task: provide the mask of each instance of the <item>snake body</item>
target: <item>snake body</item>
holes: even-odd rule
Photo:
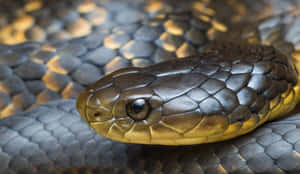
[[[42,173],[61,173],[65,174],[72,173],[88,174],[121,173],[132,173],[136,174],[141,173],[187,174],[198,173],[213,174],[236,173],[250,174],[257,173],[274,173],[278,174],[289,173],[299,173],[300,169],[299,162],[299,146],[300,138],[299,134],[300,118],[300,114],[271,123],[266,124],[252,132],[242,137],[232,140],[219,143],[188,146],[173,147],[161,146],[151,146],[121,143],[107,139],[99,135],[83,121],[77,112],[75,106],[76,103],[74,99],[70,99],[49,103],[35,108],[31,110],[5,119],[1,121],[0,126],[1,149],[0,154],[1,164],[0,173],[6,174],[25,173],[35,174]]]
[[[89,127],[83,121],[75,110],[75,100],[62,100],[38,106],[51,100],[76,96],[87,86],[93,83],[102,76],[122,67],[133,66],[141,67],[173,58],[185,57],[201,53],[209,41],[219,37],[218,32],[237,31],[238,36],[250,42],[262,42],[273,45],[287,56],[276,51],[271,54],[280,59],[266,63],[272,66],[284,64],[286,70],[276,72],[268,71],[269,77],[276,77],[270,81],[284,80],[286,85],[276,92],[284,95],[279,101],[287,104],[288,110],[295,105],[297,98],[297,76],[291,60],[297,65],[299,38],[295,37],[299,29],[299,20],[296,14],[298,1],[257,1],[253,2],[213,1],[183,1],[174,3],[166,1],[133,2],[119,1],[92,1],[82,6],[76,6],[81,15],[71,15],[75,13],[59,13],[64,19],[66,26],[62,29],[76,33],[77,30],[70,30],[75,18],[79,17],[81,26],[86,26],[85,20],[94,16],[105,16],[98,20],[94,20],[89,29],[92,33],[76,39],[33,42],[10,46],[1,44],[0,63],[1,117],[8,116],[32,107],[37,108],[0,120],[0,173],[8,174],[13,173],[295,173],[299,172],[298,124],[299,116],[291,117],[265,125],[251,133],[240,138],[225,142],[206,145],[175,147],[147,146],[115,142],[99,136]],[[12,26],[16,33],[33,25],[27,17],[27,25],[14,24]],[[46,39],[69,36],[68,32],[59,35],[48,28]],[[268,97],[267,103],[274,98],[258,89],[257,95]],[[25,6],[31,15],[41,14],[40,10],[31,12],[33,6]],[[52,9],[59,11],[62,2],[56,2]],[[236,121],[245,121],[238,118],[229,118],[230,124]],[[72,7],[78,1],[65,2]],[[256,74],[252,70],[246,73],[252,77]],[[263,85],[264,92],[273,90]],[[236,22],[244,26],[235,28]],[[293,52],[294,60],[288,57]],[[249,118],[259,118],[252,114]],[[269,50],[275,50],[271,47],[265,47]],[[96,8],[96,15],[91,11]],[[255,113],[261,110],[256,107]],[[43,18],[37,21],[47,21]],[[257,21],[260,16],[263,20]],[[167,75],[172,74],[167,70]],[[257,82],[254,86],[259,87]],[[158,80],[159,76],[154,75]]]

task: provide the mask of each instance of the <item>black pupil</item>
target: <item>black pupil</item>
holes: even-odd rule
[[[145,100],[143,99],[139,99],[137,100],[136,100],[132,103],[131,108],[132,112],[136,114],[141,113],[139,112],[143,111],[144,106],[145,104]]]

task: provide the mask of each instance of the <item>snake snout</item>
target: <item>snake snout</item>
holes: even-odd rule
[[[101,97],[98,96],[102,94],[101,90],[95,93],[93,89],[89,89],[91,90],[86,90],[79,95],[77,102],[77,108],[83,119],[87,121],[89,124],[97,122],[104,122],[112,119],[111,109],[108,109],[103,100],[101,102],[100,99]]]

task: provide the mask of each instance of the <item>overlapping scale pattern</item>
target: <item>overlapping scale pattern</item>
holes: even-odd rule
[[[204,21],[190,12],[180,12],[187,6],[175,7],[172,3],[156,1],[131,3],[120,1],[107,2],[103,1],[96,2],[70,1],[53,2],[31,1],[22,1],[15,3],[5,2],[1,8],[5,9],[3,18],[5,23],[0,24],[1,35],[0,40],[4,43],[21,43],[25,41],[50,41],[48,42],[35,42],[11,46],[5,45],[0,45],[0,60],[1,68],[0,89],[1,93],[0,98],[2,104],[0,109],[2,117],[9,116],[40,104],[61,98],[68,98],[77,96],[87,86],[93,83],[104,75],[118,69],[129,66],[143,67],[172,58],[185,57],[194,54],[206,45],[209,30],[217,30],[212,26],[210,21]],[[14,11],[8,11],[13,4],[20,12],[17,16]],[[75,37],[79,38],[61,41],[56,39],[65,39]],[[16,102],[17,97],[26,103]],[[173,13],[176,8],[179,12]],[[54,17],[48,20],[48,16]],[[206,15],[213,19],[213,16]],[[21,14],[26,14],[23,18]]]
[[[299,96],[299,92],[296,86],[298,82],[298,72],[290,59],[271,46],[247,45],[238,45],[230,43],[219,43],[214,50],[199,54],[195,56],[178,60],[173,60],[143,68],[122,69],[98,81],[88,89],[91,98],[79,98],[79,100],[88,100],[87,109],[94,110],[90,106],[95,105],[94,97],[100,102],[97,108],[105,107],[113,113],[107,120],[102,120],[100,124],[95,120],[89,122],[98,133],[107,137],[123,141],[146,143],[173,144],[210,142],[223,140],[243,134],[255,128],[266,121],[277,117],[283,112],[293,109]],[[157,98],[159,102],[154,106],[150,105],[151,109],[148,117],[141,121],[136,121],[128,114],[126,105],[136,99],[143,98],[149,101],[151,97]],[[114,88],[120,93],[115,93],[113,97],[107,98],[103,95],[108,88]],[[125,118],[131,120],[130,124],[126,124],[124,130],[120,124],[116,126],[115,121],[120,121]],[[83,114],[90,118],[95,117],[88,112]],[[105,100],[111,100],[108,105],[103,104]],[[261,64],[266,65],[261,68]],[[187,119],[180,122],[183,118]]]
[[[218,173],[222,174],[227,173],[299,173],[299,120],[297,115],[275,123],[270,123],[250,134],[229,142],[181,148],[172,148],[140,146],[114,142],[97,135],[80,120],[74,107],[76,102],[63,100],[58,102],[39,107],[29,112],[2,120],[0,124],[1,129],[0,162],[0,173],[56,173],[61,170],[65,173],[168,173],[176,174],[181,173]],[[131,9],[126,11],[128,6],[121,3],[101,0],[96,5],[92,2],[85,3],[73,9],[75,3],[83,1],[68,1],[68,9],[64,8],[60,9],[65,1],[43,1],[50,10],[42,8],[39,1],[27,1],[31,3],[24,5],[23,1],[8,1],[2,0],[1,4],[0,26],[10,26],[1,30],[1,36],[5,35],[10,43],[24,41],[24,30],[29,29],[26,33],[26,41],[55,38],[70,38],[76,35],[81,35],[90,30],[97,31],[98,26],[105,23],[107,28],[116,26],[107,10],[120,10],[118,20],[122,19],[122,15],[132,17],[139,13]],[[201,10],[201,20],[209,20],[209,14],[226,12],[220,19],[228,19],[237,22],[243,21],[246,15],[246,21],[242,27],[246,30],[246,34],[241,36],[254,36],[247,22],[268,17],[258,23],[258,31],[254,32],[265,44],[271,44],[289,54],[293,51],[296,64],[299,64],[300,48],[298,5],[299,0],[261,0],[231,1],[231,8],[224,6],[219,10],[206,9],[201,3],[193,6]],[[10,105],[13,98],[4,91],[20,91],[25,87],[15,75],[14,68],[26,61],[26,48],[31,48],[32,43],[27,43],[17,48],[1,45],[0,50],[7,59],[2,58],[0,67],[0,79],[9,84],[0,94],[1,98],[0,108],[16,108]],[[103,48],[90,55],[90,59],[107,69],[103,72],[128,65],[128,61],[120,56],[116,56],[115,50]],[[67,58],[57,58],[47,65],[51,70],[65,74],[76,70],[77,64],[82,65],[74,55],[71,60]],[[52,46],[47,45],[29,55],[31,60],[38,63],[46,63],[59,52]],[[27,88],[35,95],[43,91],[38,99],[42,101],[51,94],[60,96],[52,91],[46,90],[44,82],[40,80],[23,80]],[[90,37],[77,41],[86,45],[88,52],[103,45],[103,40],[110,32],[93,32]],[[162,0],[145,8],[151,13],[163,9],[171,10],[169,5],[166,9]],[[246,106],[256,96],[251,94],[247,86],[239,91],[251,97],[243,102]],[[159,61],[163,57],[173,57],[171,53],[159,49],[155,55]],[[135,66],[148,65],[149,61],[145,59],[134,59],[129,61]],[[231,73],[227,72],[213,74],[217,80],[225,81]],[[272,109],[283,99],[276,97],[270,105]],[[258,69],[258,72],[270,72],[270,66],[263,65],[264,69]],[[22,101],[25,94],[19,94],[14,97],[16,101]],[[91,68],[92,61],[77,73],[77,74]],[[168,32],[177,34],[181,32],[176,27]],[[190,38],[196,38],[192,33],[198,33],[193,30],[186,36]],[[153,39],[152,34],[145,36],[136,36],[140,38]],[[189,51],[194,51],[187,43],[182,46]],[[64,91],[72,90],[75,85],[71,84],[66,87]],[[18,15],[12,15],[7,18],[6,14],[12,14],[8,9],[12,9]],[[72,46],[65,50],[75,53],[72,48],[81,48]],[[33,19],[39,16],[43,11],[47,13],[37,20]],[[202,34],[194,42],[202,43]],[[54,7],[46,2],[54,2],[59,5]],[[64,43],[51,43],[57,48]],[[227,14],[235,9],[238,15]],[[178,3],[190,4],[185,1],[173,1]],[[24,13],[23,9],[30,13],[20,18]],[[242,107],[238,110],[244,113],[246,107]],[[5,6],[7,2],[12,2],[13,6]],[[143,28],[147,34],[153,31]],[[64,41],[67,45],[76,42]],[[36,67],[28,62],[27,67]],[[166,27],[175,23],[167,22]],[[62,62],[72,62],[71,66]],[[106,2],[108,2],[107,6],[100,6]],[[106,55],[97,60],[97,56]],[[17,71],[21,75],[22,67]],[[213,21],[214,27],[219,23]],[[79,93],[75,91],[71,92],[75,95]],[[14,17],[19,18],[13,23]],[[83,28],[76,27],[79,23]],[[63,67],[53,67],[57,64]],[[127,125],[126,120],[121,125]],[[185,28],[182,24],[177,26]],[[92,22],[92,28],[90,23],[89,18]],[[10,36],[16,37],[11,40]],[[67,96],[68,92],[62,93]],[[286,44],[286,41],[293,44]],[[27,76],[32,78],[32,74]],[[64,20],[60,20],[61,16]],[[253,41],[252,37],[249,41]],[[10,77],[9,81],[6,77]]]
[[[2,162],[0,170],[1,173],[54,173],[58,171],[64,174],[75,173],[90,173],[94,174],[115,173],[152,173],[175,174],[186,173],[184,174],[201,173],[207,174],[242,173],[248,174],[259,173],[297,173],[299,170],[299,156],[300,150],[299,146],[300,124],[298,115],[284,119],[275,123],[269,123],[252,133],[237,139],[220,143],[179,147],[147,146],[132,144],[121,143],[104,138],[95,133],[80,117],[75,108],[75,100],[61,100],[43,105],[19,115],[2,120],[0,124],[1,133],[0,156]],[[12,127],[11,122],[18,123]]]

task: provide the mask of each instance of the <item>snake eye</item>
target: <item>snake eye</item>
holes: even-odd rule
[[[132,119],[137,120],[141,120],[146,119],[148,115],[151,108],[150,107],[148,102],[144,99],[137,99],[127,104],[127,113]]]
[[[95,112],[94,115],[95,118],[101,117],[99,116],[101,115],[100,112]]]

